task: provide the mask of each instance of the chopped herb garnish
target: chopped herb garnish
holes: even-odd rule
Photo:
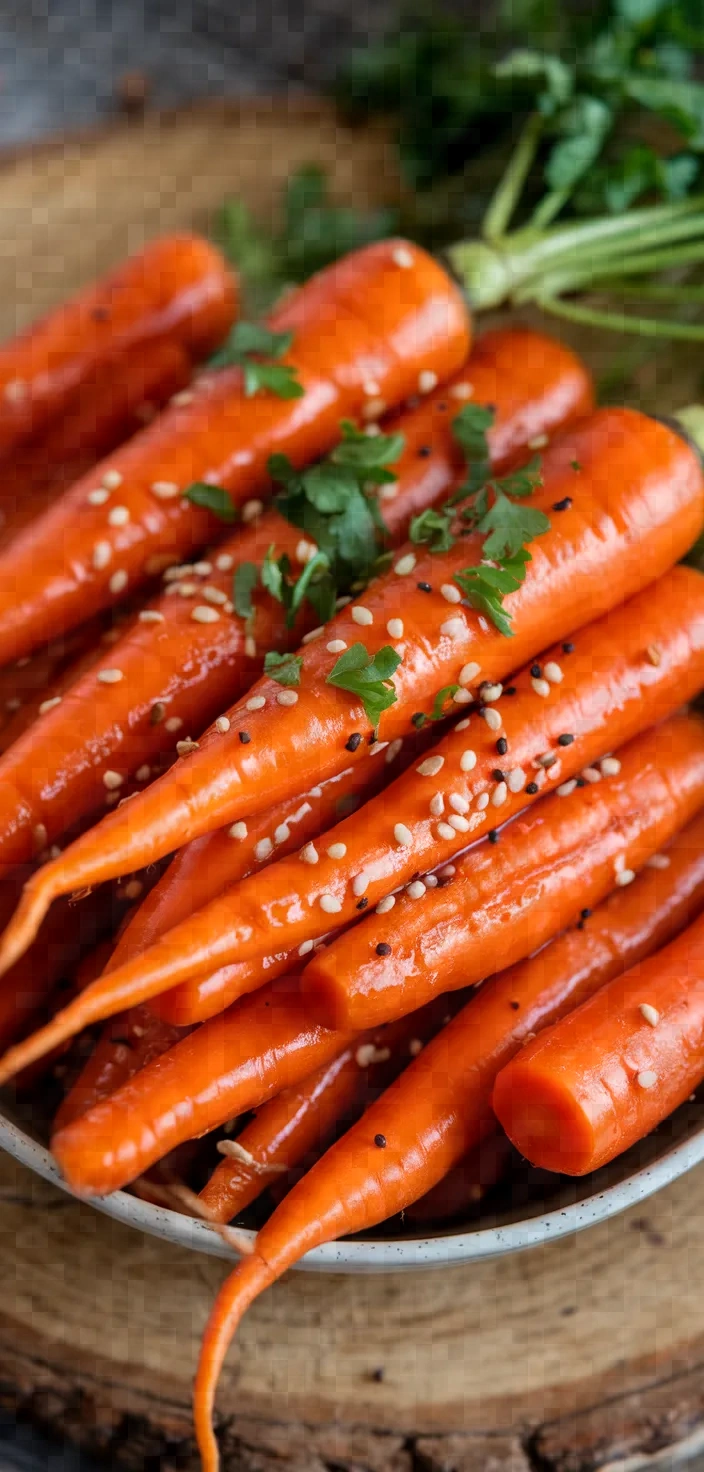
[[[237,567],[233,579],[233,601],[236,613],[245,620],[251,618],[254,613],[254,606],[252,602],[252,594],[259,581],[259,567],[253,562],[244,562]]]
[[[430,718],[433,722],[443,719],[447,713],[445,709],[448,700],[452,700],[454,696],[460,688],[458,684],[452,684],[443,688],[436,694]]]
[[[228,492],[222,487],[204,482],[197,482],[190,485],[184,492],[184,498],[197,506],[208,510],[220,520],[226,523],[233,523],[237,518],[238,512]]]
[[[303,661],[302,656],[290,654],[280,654],[274,651],[270,651],[265,655],[264,670],[270,677],[283,686],[298,686],[300,682],[300,674]]]
[[[335,610],[336,588],[330,576],[327,557],[320,550],[306,563],[298,578],[291,580],[291,561],[285,553],[275,560],[271,546],[262,564],[261,573],[262,586],[285,608],[287,628],[293,627],[298,613],[305,599],[311,603],[322,624],[330,620]]]
[[[357,642],[339,656],[326,682],[348,691],[360,699],[371,725],[375,730],[382,713],[397,701],[392,678],[401,662],[401,658],[392,646],[386,645],[373,656],[369,654],[363,644]]]
[[[251,397],[263,388],[283,399],[300,398],[305,391],[297,378],[297,371],[294,366],[277,362],[288,350],[293,340],[293,333],[275,333],[258,324],[242,321],[235,325],[224,344],[210,360],[210,367],[217,368],[240,366],[243,371],[245,397]]]

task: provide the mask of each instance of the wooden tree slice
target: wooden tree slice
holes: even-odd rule
[[[290,1275],[249,1313],[223,1377],[220,1398],[227,1472],[320,1472],[342,1468],[383,1472],[601,1472],[693,1464],[704,1449],[704,1171],[678,1181],[647,1204],[578,1237],[510,1258],[450,1270],[367,1277]],[[195,1470],[188,1399],[200,1335],[226,1266],[131,1231],[71,1200],[4,1157],[0,1162],[0,1399],[107,1456],[112,1467]],[[287,174],[304,161],[322,162],[340,199],[384,202],[398,198],[400,188],[393,149],[383,131],[350,131],[315,101],[205,106],[8,155],[0,172],[0,335],[10,333],[158,231],[186,226],[207,228],[224,196],[240,193],[263,219],[272,218]],[[647,359],[638,389],[665,408],[692,398],[697,365],[684,353]],[[595,336],[581,334],[594,361],[611,364],[613,344],[594,354]]]

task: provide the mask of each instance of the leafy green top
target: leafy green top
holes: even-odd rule
[[[218,369],[233,366],[241,366],[243,374],[245,396],[250,397],[264,389],[283,399],[294,399],[303,396],[304,390],[297,377],[297,372],[294,366],[277,362],[290,347],[293,340],[293,333],[275,333],[256,323],[239,321],[232,329],[226,341],[210,360],[210,367]]]

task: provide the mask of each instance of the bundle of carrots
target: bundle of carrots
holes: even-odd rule
[[[70,1188],[89,1197],[128,1185],[148,1199],[197,1213],[238,1246],[243,1258],[217,1297],[196,1378],[195,1421],[206,1472],[219,1464],[211,1420],[218,1374],[239,1318],[254,1297],[313,1246],[408,1211],[419,1223],[466,1209],[508,1168],[509,1142],[544,1169],[580,1175],[614,1158],[665,1119],[704,1078],[704,728],[692,704],[704,685],[704,578],[680,562],[704,528],[703,419],[693,408],[668,423],[635,411],[594,408],[589,372],[563,344],[521,327],[488,333],[476,343],[460,291],[435,261],[403,239],[369,246],[324,271],[285,300],[263,326],[234,321],[238,286],[210,246],[184,238],[158,244],[0,352],[0,454],[9,465],[0,579],[0,689],[7,707],[0,739],[0,863],[6,895],[0,951],[0,1082],[36,1080],[60,1057],[64,1086],[51,1146]],[[266,1192],[276,1206],[253,1242],[227,1225]],[[157,407],[170,403],[133,434],[144,396]]]

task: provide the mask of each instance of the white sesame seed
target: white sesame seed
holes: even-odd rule
[[[436,373],[431,370],[424,370],[419,374],[418,383],[419,392],[425,394],[431,392],[437,387],[438,381],[438,377]]]
[[[249,697],[251,698],[247,700],[245,707],[248,711],[255,711],[263,708],[266,704],[266,699],[263,695]]]
[[[614,868],[617,873],[625,868],[626,861],[624,854],[619,854],[616,858],[614,864]]]
[[[456,866],[453,864],[448,864],[438,871],[438,875],[439,879],[449,879],[455,876],[456,872]]]
[[[110,509],[108,516],[108,525],[115,527],[121,527],[127,525],[130,519],[130,515],[129,508],[121,504]]]
[[[473,703],[473,697],[470,691],[460,688],[453,694],[453,702],[458,705],[465,705]]]
[[[139,880],[133,877],[124,887],[122,894],[128,900],[132,901],[137,899],[143,894],[144,884]],[[132,1029],[136,1036],[144,1035],[138,1027]]]
[[[215,722],[215,726],[218,733],[223,734],[227,733],[230,729],[231,722],[227,716],[219,716]]]
[[[419,775],[426,776],[433,776],[437,775],[444,765],[444,757],[441,755],[432,755],[423,760],[416,770]]]
[[[242,841],[246,838],[248,833],[247,824],[243,821],[239,821],[230,826],[228,830],[229,836],[235,840]]]
[[[474,769],[477,763],[477,757],[475,751],[467,748],[462,754],[460,761],[460,767],[463,772],[468,772]]]
[[[571,779],[559,785],[556,789],[556,794],[561,797],[566,797],[571,795],[575,790],[577,786],[577,782],[576,779]]]
[[[345,641],[341,639],[332,639],[326,646],[327,652],[334,654],[338,654],[344,651],[348,647]]]
[[[536,435],[528,441],[528,448],[535,450],[538,450],[544,448],[548,445],[549,441],[548,435],[544,433],[541,433]]]
[[[336,598],[335,605],[336,610],[339,610],[348,605],[352,600],[350,596],[346,595],[341,595]]]
[[[39,705],[38,712],[40,715],[44,715],[53,709],[61,703],[61,696],[57,696],[45,700]]]
[[[352,886],[353,893],[356,898],[361,897],[365,892],[368,887],[370,880],[366,872],[363,871],[353,879]]]
[[[128,583],[128,575],[125,570],[121,569],[116,571],[111,577],[109,581],[109,591],[114,594],[118,594],[126,588]]]
[[[370,423],[366,427],[364,431],[365,437],[372,438],[379,436],[381,432],[378,424]]]
[[[312,842],[305,845],[301,851],[299,856],[302,861],[311,865],[316,865],[319,861],[319,855],[313,843]]]
[[[658,1083],[658,1075],[653,1071],[649,1070],[645,1070],[638,1073],[636,1080],[637,1084],[642,1088],[647,1090],[652,1088]]]
[[[510,771],[508,777],[508,787],[509,791],[515,794],[521,791],[526,781],[526,773],[522,768],[518,767]]]
[[[389,743],[380,741],[376,741],[369,749],[369,755],[372,756],[379,754],[386,749]]]
[[[440,628],[440,633],[445,636],[453,640],[461,639],[464,635],[466,630],[464,619],[460,617],[455,617],[444,622]]]
[[[483,811],[488,807],[490,799],[488,792],[482,792],[477,799],[476,806],[478,811]]]
[[[504,781],[500,781],[491,794],[491,802],[493,806],[497,807],[501,805],[506,801],[508,793],[507,783]]]
[[[123,783],[123,776],[113,770],[107,770],[103,775],[103,781],[104,785],[108,791],[115,791],[120,788]]]
[[[194,395],[191,390],[186,389],[178,392],[171,397],[170,404],[177,407],[184,406],[193,402]]]
[[[472,398],[474,393],[474,389],[473,385],[467,382],[453,384],[449,391],[450,396],[459,400],[467,400]]]
[[[367,401],[363,407],[362,411],[362,415],[365,420],[377,420],[385,413],[387,406],[386,401],[380,397],[375,397]]]
[[[149,780],[151,776],[151,767],[147,764],[142,764],[137,770],[135,774],[135,779],[139,782],[145,782]]]
[[[660,1012],[649,1003],[642,1003],[639,1007],[639,1011],[643,1017],[651,1026],[655,1027],[658,1023],[660,1019]]]
[[[14,378],[6,383],[3,391],[6,399],[11,402],[16,403],[22,402],[27,396],[27,385],[24,379],[18,378]]]
[[[123,477],[121,473],[113,469],[108,469],[102,476],[103,485],[110,490],[118,488],[123,482]]]
[[[614,757],[606,757],[601,762],[601,771],[603,776],[615,776],[619,774],[621,770],[621,764],[620,760]]]
[[[285,822],[278,825],[274,831],[274,844],[279,845],[287,841],[290,837],[290,826]]]
[[[177,716],[174,716],[167,719],[165,723],[165,730],[172,734],[182,728],[183,724],[183,719]]]
[[[406,576],[413,572],[416,565],[416,556],[412,553],[407,553],[396,562],[394,569],[395,573],[400,576]]]
[[[470,719],[471,718],[467,717],[456,723],[454,730],[458,732],[463,731],[469,728],[470,724]]]
[[[180,494],[179,486],[175,483],[166,481],[157,481],[152,484],[150,489],[153,495],[158,499],[163,500],[167,500],[175,498]]]
[[[547,752],[535,759],[533,765],[544,769],[548,769],[557,763],[558,759],[553,753]]]
[[[220,615],[216,609],[208,605],[201,604],[194,607],[191,612],[191,619],[202,624],[209,624],[219,621]]]
[[[183,575],[191,572],[192,568],[190,564],[173,564],[166,568],[163,574],[163,581],[169,583],[179,580]]]
[[[279,704],[286,707],[291,707],[298,703],[298,694],[295,690],[285,689],[278,692],[276,698]]]
[[[416,880],[407,886],[406,892],[410,898],[416,900],[424,896],[426,892],[424,883],[420,880]]]
[[[199,585],[193,582],[185,581],[180,583],[170,584],[167,591],[176,593],[185,598],[193,597],[200,592]]]
[[[423,1048],[423,1042],[417,1038],[409,1040],[408,1050],[411,1057],[417,1057]]]
[[[295,553],[296,560],[301,564],[305,564],[311,560],[316,556],[318,549],[315,543],[302,538],[297,545]]]
[[[264,509],[262,500],[257,499],[251,499],[242,505],[242,521],[246,524],[250,523],[260,515]]]
[[[93,567],[97,570],[101,570],[108,566],[112,558],[112,548],[109,542],[105,541],[100,541],[95,544],[93,551],[92,558]]]
[[[123,673],[120,669],[114,668],[110,668],[99,671],[97,675],[97,680],[101,683],[110,685],[118,683],[124,678]]]
[[[670,859],[668,855],[655,853],[646,862],[647,866],[657,870],[664,870],[670,867]]]
[[[99,506],[104,504],[108,501],[110,492],[104,487],[99,487],[89,492],[87,498],[88,503],[94,506]]]
[[[400,738],[395,738],[388,746],[385,757],[385,762],[388,766],[394,761],[401,751],[403,744],[403,740]]]
[[[552,684],[561,684],[564,678],[564,674],[559,664],[553,661],[549,661],[544,666],[544,674],[547,680]]]
[[[326,913],[333,914],[339,913],[342,908],[341,901],[331,894],[326,893],[321,895],[319,901],[321,909]]]
[[[377,382],[373,380],[367,380],[363,385],[363,392],[368,397],[378,396],[380,392],[379,386]]]
[[[202,597],[209,603],[221,606],[228,602],[227,594],[220,589],[214,586],[207,585],[202,588],[201,593]]]
[[[404,629],[403,621],[399,618],[393,618],[387,621],[386,627],[387,631],[391,638],[396,639],[400,639],[403,637]]]
[[[424,875],[424,882],[427,889],[432,889],[438,887],[439,882],[437,878],[434,874]]]
[[[550,695],[550,685],[547,680],[537,677],[532,677],[531,682],[532,687],[535,693],[540,696],[546,698]]]
[[[401,269],[410,269],[413,265],[413,254],[407,247],[401,246],[393,250],[392,255],[393,262]]]
[[[448,819],[448,824],[457,832],[466,833],[469,829],[470,825],[467,819],[462,815],[454,813]]]
[[[490,729],[495,731],[500,729],[502,724],[502,714],[491,706],[482,709],[481,713],[486,723]]]
[[[273,844],[271,838],[265,837],[256,843],[254,851],[255,857],[259,862],[270,857],[273,851]]]
[[[299,958],[309,954],[313,949],[314,942],[309,939],[302,942],[298,949]]]
[[[461,593],[457,585],[446,583],[441,586],[440,590],[441,594],[446,601],[452,604],[457,604],[461,602]]]
[[[193,572],[200,577],[209,577],[213,570],[213,564],[207,560],[201,560],[193,564]]]
[[[216,556],[216,567],[221,571],[230,571],[234,565],[234,559],[231,554],[223,553]]]
[[[444,812],[444,795],[440,792],[436,792],[430,801],[429,808],[431,816],[435,818],[441,817]]]
[[[451,793],[448,799],[450,807],[456,812],[464,815],[469,811],[470,803],[462,794],[456,793]]]
[[[325,631],[325,626],[318,626],[304,635],[301,642],[306,645],[316,641],[322,636]]]
[[[340,860],[345,857],[347,850],[346,844],[337,842],[332,844],[327,850],[327,856],[334,860]]]
[[[33,829],[33,839],[36,846],[39,850],[43,850],[46,846],[48,841],[48,833],[46,827],[43,823],[37,823]]]
[[[244,642],[244,653],[247,658],[255,658],[257,652],[255,638],[251,635],[246,635]]]
[[[466,686],[475,680],[481,672],[481,668],[477,663],[471,662],[464,665],[459,674],[459,682],[461,686]]]
[[[199,749],[199,743],[189,738],[186,738],[176,743],[176,751],[179,756],[186,756]]]
[[[591,784],[595,784],[601,781],[601,773],[597,768],[593,767],[587,767],[582,770],[581,775],[586,782]]]
[[[625,868],[616,874],[616,883],[618,887],[624,887],[632,883],[636,876],[635,871]]]
[[[394,827],[394,837],[395,841],[399,846],[406,847],[410,847],[413,842],[413,835],[406,825],[398,822]]]
[[[487,704],[495,702],[499,700],[503,692],[503,685],[499,683],[485,683],[480,691],[482,701]]]
[[[357,605],[352,608],[351,613],[352,618],[355,623],[361,626],[370,626],[373,622],[373,614],[369,609],[361,605]]]
[[[381,899],[376,906],[376,914],[383,914],[387,913],[394,908],[396,901],[396,896],[392,894]]]
[[[382,486],[379,490],[378,494],[381,501],[389,501],[393,500],[397,497],[399,486],[395,483],[391,483]]]

